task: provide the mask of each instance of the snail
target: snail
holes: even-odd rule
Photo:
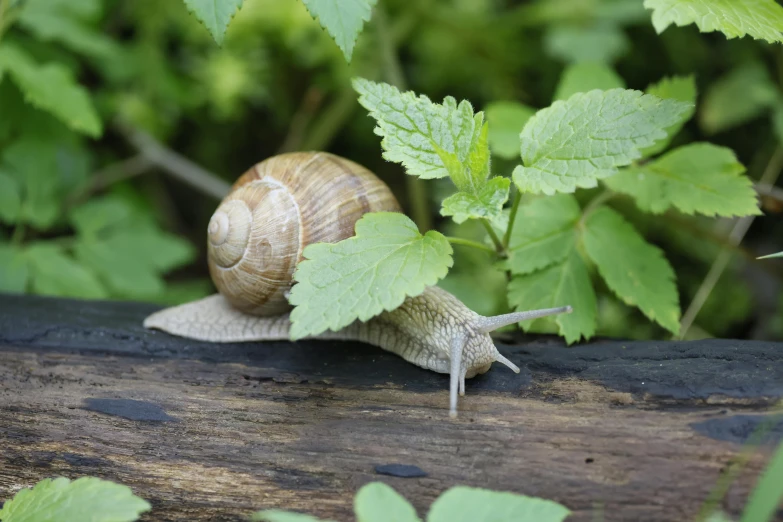
[[[338,242],[353,236],[355,223],[367,212],[402,212],[389,187],[367,169],[347,159],[324,152],[297,152],[277,155],[258,163],[240,177],[214,213],[208,225],[207,252],[209,271],[218,293],[196,301],[160,310],[144,319],[144,327],[210,343],[289,340],[291,306],[287,299],[293,280],[293,273],[306,245],[321,242]],[[364,322],[357,321],[338,331],[327,331],[311,338],[361,341],[394,353],[411,363],[436,372],[450,374],[450,416],[456,416],[458,395],[464,395],[466,379],[487,372],[496,360],[519,374],[519,368],[498,352],[488,332],[521,321],[572,311],[570,306],[485,317],[472,311],[452,294],[436,286],[429,286],[421,294],[406,298],[401,306]]]

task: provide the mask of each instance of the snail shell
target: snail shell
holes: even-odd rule
[[[355,162],[327,153],[298,152],[274,156],[252,167],[235,182],[229,195],[224,198],[209,222],[207,254],[210,274],[219,291],[233,307],[248,314],[260,316],[277,315],[291,309],[286,297],[293,283],[292,277],[297,264],[302,260],[302,251],[308,244],[326,242],[335,243],[353,236],[356,222],[366,213],[381,211],[401,211],[399,204],[388,187],[370,171]]]

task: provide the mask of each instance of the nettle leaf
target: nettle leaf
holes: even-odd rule
[[[519,156],[519,135],[528,119],[536,113],[535,109],[514,101],[499,101],[488,104],[485,109],[486,117],[489,128],[489,145],[493,154],[504,159],[513,159]]]
[[[12,224],[16,222],[20,215],[21,207],[21,198],[19,185],[14,177],[7,173],[0,170],[0,221],[8,224]]]
[[[555,93],[553,100],[565,100],[577,93],[585,93],[596,89],[603,90],[609,90],[617,88],[626,88],[625,81],[615,72],[613,68],[605,64],[599,63],[582,62],[569,65],[562,74]]]
[[[421,235],[412,220],[403,214],[390,212],[366,213],[356,224],[356,236],[333,244],[325,243],[309,245],[303,252],[305,259],[297,267],[294,278],[297,283],[293,286],[289,300],[295,307],[291,313],[291,338],[295,340],[330,329],[336,331],[356,320],[366,321],[384,311],[390,311],[400,306],[406,297],[418,295],[444,277],[453,263],[451,246],[445,237],[435,230]]]
[[[388,485],[378,482],[372,482],[359,489],[354,500],[354,510],[358,522],[421,522],[414,508],[407,500]]]
[[[204,25],[218,45],[222,45],[227,28],[233,18],[242,6],[243,0],[184,0],[187,9]]]
[[[27,287],[29,276],[29,270],[22,249],[13,245],[0,243],[0,292],[11,293],[24,293]]]
[[[557,192],[574,192],[577,187],[590,188],[597,186],[597,180],[615,174],[618,167],[627,165],[641,156],[639,150],[666,136],[665,129],[675,123],[691,105],[686,103],[662,99],[633,90],[614,89],[606,91],[595,90],[574,95],[565,101],[557,101],[549,107],[540,111],[528,121],[521,134],[521,154],[525,166],[517,166],[513,173],[513,180],[522,192],[553,194]]]
[[[31,522],[36,521],[83,522],[86,518],[93,522],[131,522],[137,520],[141,514],[150,510],[151,506],[146,500],[134,495],[129,487],[93,477],[83,477],[72,482],[66,478],[61,477],[54,479],[45,479],[37,483],[32,489],[26,488],[20,491],[0,509],[0,518],[5,522]]]
[[[607,207],[601,207],[590,214],[586,219],[583,237],[583,244],[588,255],[597,266],[599,273],[613,292],[628,305],[636,306],[648,317],[676,335],[679,330],[679,321],[680,311],[674,271],[660,249],[646,242],[642,236],[618,213]]]
[[[749,35],[756,39],[763,39],[770,43],[783,42],[783,8],[773,0],[644,0],[644,7],[653,10],[652,21],[656,31],[660,34],[669,26],[673,24],[680,26],[695,24],[701,32],[721,31],[728,39]]]
[[[370,20],[373,8],[378,0],[302,0],[313,18],[318,18],[320,23],[334,39],[339,47],[344,53],[346,60],[350,62],[355,44],[365,22]]]
[[[31,244],[24,252],[29,265],[33,292],[38,294],[68,297],[79,297],[97,299],[108,297],[108,293],[93,271],[85,267],[65,254],[60,246],[45,242]]]
[[[251,517],[251,521],[266,522],[334,522],[329,520],[323,520],[309,515],[286,511],[280,510],[265,510],[254,513]]]
[[[613,24],[601,24],[593,26],[580,26],[560,25],[554,26],[547,30],[544,39],[544,45],[548,55],[566,62],[576,62],[611,63],[626,53],[630,47],[628,38],[620,28]]]
[[[407,173],[425,179],[449,177],[449,171],[437,149],[456,156],[459,163],[464,165],[467,161],[476,132],[483,125],[483,113],[474,115],[472,105],[466,100],[458,104],[453,97],[445,97],[443,104],[435,104],[423,95],[417,97],[410,91],[403,93],[390,85],[357,78],[352,81],[355,90],[360,94],[359,101],[377,122],[375,133],[383,138],[381,144],[384,150],[383,159],[404,165]]]
[[[574,249],[577,241],[577,232],[576,225],[581,215],[580,207],[574,196],[566,193],[547,197],[541,197],[519,207],[509,243],[509,257],[508,264],[512,274],[526,274],[565,260]]]
[[[559,326],[559,334],[564,336],[569,344],[578,341],[583,337],[587,339],[595,334],[597,319],[597,301],[588,270],[584,262],[573,248],[564,260],[541,270],[524,275],[515,275],[508,287],[508,303],[518,311],[571,305],[575,311],[570,314],[562,314],[554,317],[522,322],[520,325],[524,331],[537,331],[542,325],[549,324],[553,321]]]
[[[531,521],[540,522],[562,522],[572,511],[554,501],[507,492],[502,492],[462,486],[458,486],[450,489],[437,498],[432,505],[427,517],[427,522],[474,522],[478,521],[509,522]]]
[[[655,84],[651,84],[646,90],[647,93],[664,99],[672,99],[692,104],[691,108],[681,115],[680,119],[666,130],[668,138],[659,141],[653,145],[644,149],[642,153],[645,158],[656,154],[667,148],[675,136],[682,128],[687,121],[692,117],[695,112],[695,106],[697,95],[695,80],[693,75],[680,77],[668,77]]]
[[[441,215],[446,216],[451,216],[456,223],[462,223],[468,219],[476,219],[485,218],[491,220],[498,218],[502,212],[502,208],[508,198],[511,180],[503,177],[493,177],[477,193],[463,192],[458,192],[447,198],[442,202]]]
[[[676,149],[653,161],[640,166],[629,168],[605,180],[606,185],[613,190],[627,194],[633,197],[641,210],[659,214],[673,206],[685,214],[699,213],[711,216],[734,216],[757,215],[761,213],[752,181],[744,175],[745,169],[731,149],[707,143],[693,143]]]
[[[778,102],[780,95],[778,89],[772,81],[768,71],[763,64],[756,62],[738,67],[711,84],[704,97],[699,116],[699,122],[703,130],[708,133],[714,134],[748,122],[763,115]]]

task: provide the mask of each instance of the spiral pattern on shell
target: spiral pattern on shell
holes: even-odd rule
[[[264,316],[279,314],[290,308],[287,298],[296,264],[301,261],[303,248],[312,243],[337,242],[353,236],[355,223],[364,213],[382,211],[400,211],[400,206],[387,186],[369,170],[349,160],[325,152],[298,152],[274,156],[254,166],[239,178],[213,215],[208,226],[208,265],[212,279],[219,291],[236,308],[250,314]]]

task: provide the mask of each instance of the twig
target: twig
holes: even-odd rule
[[[514,225],[520,204],[522,196],[521,191],[517,189],[515,194],[510,213],[507,228],[503,238],[503,246],[506,250],[510,243],[511,236]]]
[[[486,230],[496,248],[496,253],[502,257],[507,257],[506,251],[500,239],[492,227],[490,223],[486,218],[482,218],[481,222]]]
[[[733,252],[724,246],[719,253],[681,320],[679,338],[683,339],[729,263]],[[783,167],[783,149],[777,146],[760,180],[759,185],[774,185]],[[756,216],[745,216],[737,220],[728,237],[728,243],[733,247],[737,247],[742,241]]]
[[[452,244],[467,246],[485,251],[493,254],[497,254],[495,249],[487,245],[485,245],[476,241],[451,236],[447,236],[446,239]]]
[[[120,129],[129,142],[137,149],[143,157],[172,176],[186,183],[205,194],[221,200],[229,192],[231,185],[214,174],[208,171],[186,158],[169,149],[145,132],[135,128],[121,125]]]
[[[138,154],[131,157],[109,165],[99,170],[93,174],[92,182],[86,191],[88,195],[92,193],[97,192],[113,184],[142,174],[148,171],[154,165],[147,157],[142,154]]]

